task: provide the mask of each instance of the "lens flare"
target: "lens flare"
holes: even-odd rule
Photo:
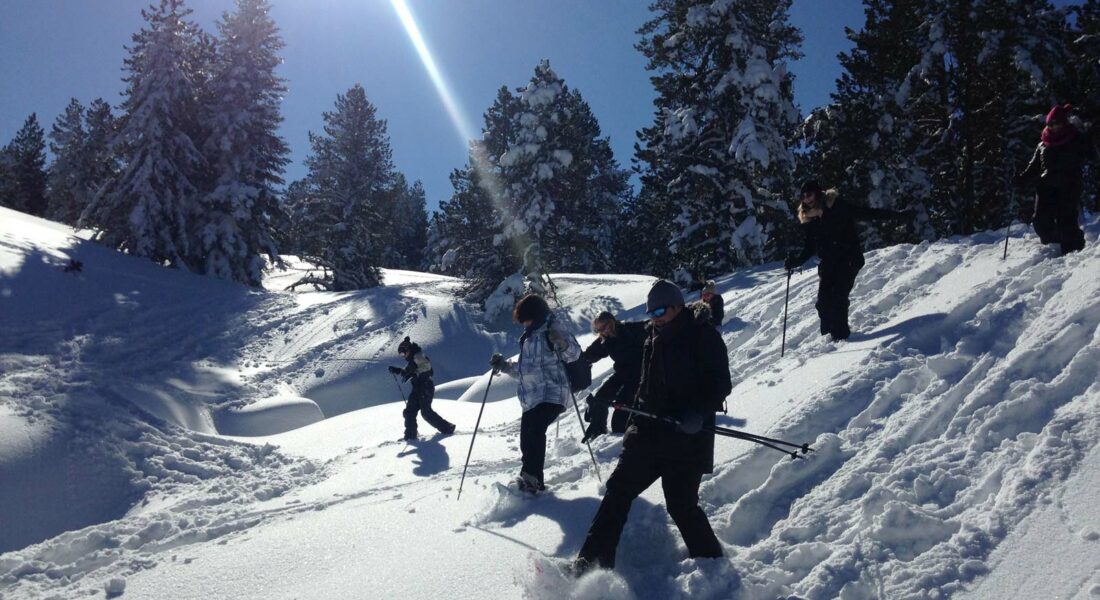
[[[463,143],[476,138],[478,133],[471,125],[467,119],[464,111],[437,65],[429,48],[410,9],[404,0],[391,0],[392,5],[400,20],[447,111],[457,131],[462,138]]]

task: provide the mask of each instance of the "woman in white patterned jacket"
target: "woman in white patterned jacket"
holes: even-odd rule
[[[580,357],[581,349],[575,338],[556,321],[545,300],[538,295],[529,294],[518,301],[513,312],[513,320],[526,328],[520,338],[520,352],[518,362],[512,363],[496,353],[490,363],[495,370],[509,374],[519,381],[518,395],[523,411],[521,420],[520,443],[522,459],[522,468],[516,483],[520,490],[532,493],[544,490],[544,466],[546,450],[546,430],[565,409],[572,396],[564,362],[572,362]]]

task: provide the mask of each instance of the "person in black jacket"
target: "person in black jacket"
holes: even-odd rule
[[[1029,164],[1016,178],[1017,184],[1036,182],[1036,196],[1032,221],[1034,229],[1043,244],[1059,243],[1062,255],[1083,249],[1085,244],[1084,234],[1079,224],[1079,208],[1082,191],[1082,169],[1085,163],[1096,155],[1096,149],[1093,143],[1068,120],[1072,106],[1068,104],[1053,107],[1046,117],[1046,125]]]
[[[632,405],[641,375],[642,351],[647,335],[644,322],[618,322],[610,312],[603,311],[592,321],[592,329],[598,335],[597,339],[582,352],[581,358],[592,364],[608,356],[612,359],[614,372],[602,383],[590,399],[586,416],[590,423],[586,429],[582,443],[607,432],[607,416],[609,403]],[[625,433],[630,414],[616,408],[611,419],[611,432],[616,433]]]
[[[701,300],[707,304],[710,310],[711,321],[714,326],[720,328],[724,317],[724,300],[722,296],[717,293],[715,280],[708,280],[702,289],[701,294]]]
[[[455,430],[455,425],[445,420],[432,409],[431,405],[434,395],[433,369],[430,361],[418,345],[413,343],[407,335],[398,347],[398,354],[408,362],[404,368],[392,366],[388,368],[392,374],[402,376],[404,381],[411,381],[411,390],[403,413],[405,430],[403,440],[418,440],[417,427],[417,413],[421,413],[426,421],[442,433],[451,435]]]
[[[661,479],[667,511],[682,535],[690,556],[694,558],[722,557],[722,548],[697,500],[702,476],[713,471],[715,415],[732,389],[726,346],[718,332],[710,323],[705,305],[695,303],[697,313],[685,307],[682,291],[670,281],[658,280],[648,293],[646,308],[651,318],[647,328],[649,335],[643,350],[643,372],[636,400],[641,410],[679,421],[678,425],[643,417],[635,417],[626,432],[619,461],[607,482],[606,492],[573,566],[573,574],[580,575],[594,566],[613,569],[619,540],[633,500],[657,480]]]
[[[790,271],[798,267],[815,254],[821,259],[818,266],[819,284],[816,307],[820,320],[820,334],[831,335],[833,340],[847,339],[851,334],[848,320],[849,298],[856,276],[865,263],[856,225],[857,220],[883,219],[902,220],[913,217],[910,211],[901,212],[851,205],[840,198],[836,190],[824,191],[816,181],[811,180],[804,183],[801,189],[802,199],[798,211],[798,217],[805,235],[804,247],[801,253],[789,255],[785,262],[785,268]]]

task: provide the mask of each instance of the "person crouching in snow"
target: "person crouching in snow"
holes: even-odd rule
[[[455,431],[455,425],[445,420],[432,409],[431,405],[434,395],[433,369],[430,361],[417,344],[410,341],[407,335],[398,347],[398,354],[408,362],[404,368],[392,366],[388,368],[392,374],[402,376],[404,381],[411,381],[412,388],[403,413],[405,430],[403,440],[418,440],[417,425],[417,413],[421,413],[425,420],[441,433],[450,434]]]
[[[592,322],[592,329],[598,338],[583,351],[581,357],[588,362],[593,364],[609,356],[613,362],[613,372],[589,398],[586,419],[589,423],[581,443],[587,442],[607,432],[608,405],[618,404],[632,406],[641,376],[642,349],[648,336],[644,322],[619,322],[609,311],[602,311]],[[611,432],[621,434],[625,432],[629,419],[629,413],[623,410],[615,409],[611,419]]]
[[[810,180],[802,185],[798,216],[805,238],[803,250],[799,253],[788,256],[784,265],[788,271],[794,270],[816,253],[820,260],[818,267],[819,283],[816,307],[820,320],[820,334],[831,335],[833,340],[846,340],[851,334],[848,320],[850,303],[849,296],[858,273],[865,263],[855,221],[875,219],[904,221],[913,217],[912,211],[896,211],[858,206],[845,202],[833,188],[825,192],[816,181]]]
[[[576,339],[555,320],[546,301],[538,295],[530,294],[520,299],[513,309],[513,320],[524,327],[520,340],[519,360],[515,364],[494,353],[489,365],[496,371],[508,374],[519,380],[518,397],[523,411],[520,430],[521,471],[515,482],[521,491],[535,493],[545,489],[544,468],[548,428],[565,409],[571,397],[570,385],[563,362],[573,362],[579,358],[581,349]]]
[[[1040,141],[1028,166],[1016,178],[1016,184],[1036,183],[1036,196],[1032,221],[1035,232],[1043,244],[1059,243],[1062,255],[1084,249],[1085,243],[1084,235],[1079,223],[1079,209],[1082,191],[1082,168],[1086,162],[1097,155],[1097,149],[1087,135],[1079,131],[1069,120],[1071,105],[1067,104],[1053,107],[1046,117],[1046,126],[1042,132]]]

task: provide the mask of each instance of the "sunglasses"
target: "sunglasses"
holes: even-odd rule
[[[650,316],[654,318],[659,318],[665,315],[668,310],[668,307],[659,307],[647,313]]]

